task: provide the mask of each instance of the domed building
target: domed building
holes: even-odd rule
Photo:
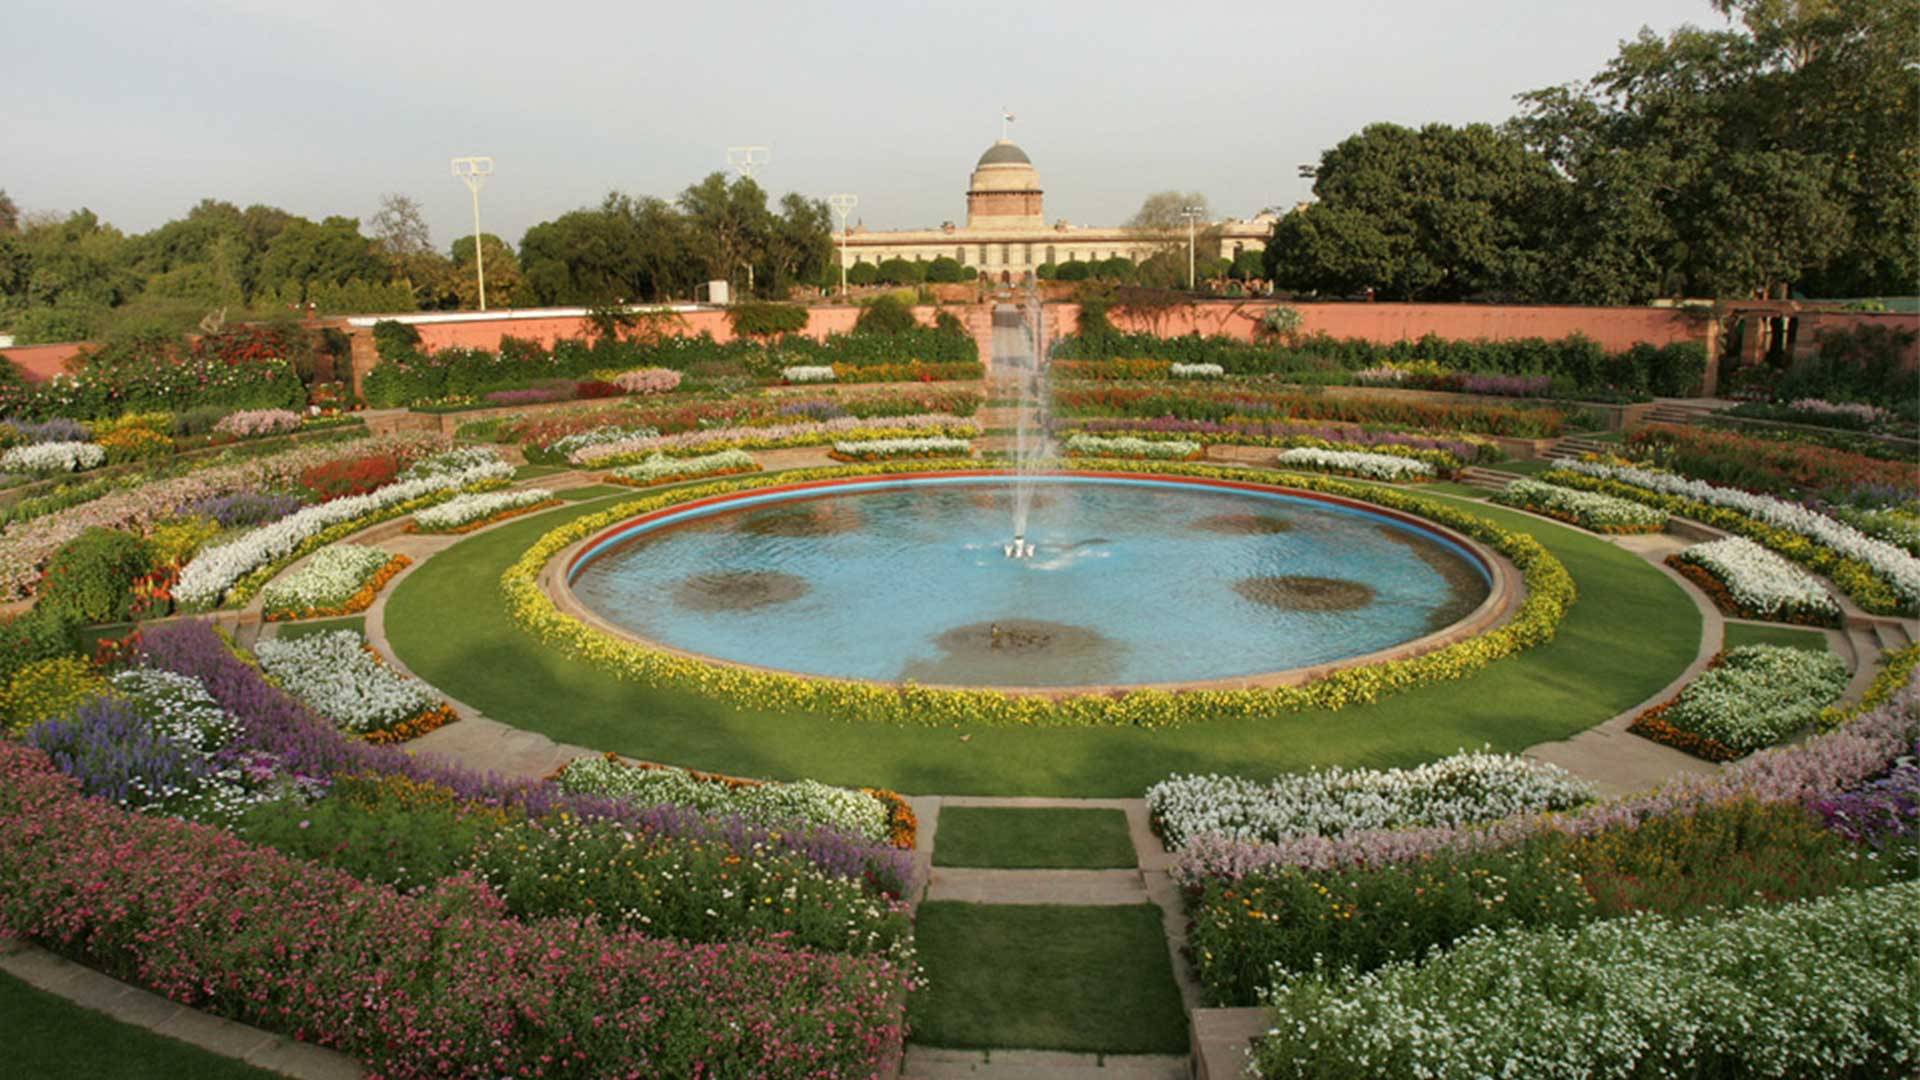
[[[1120,227],[1074,226],[1063,220],[1047,223],[1039,174],[1027,152],[1004,137],[988,147],[977,160],[967,183],[965,225],[946,222],[939,229],[878,231],[856,228],[845,237],[842,256],[847,266],[898,259],[927,262],[946,255],[994,280],[1016,282],[1044,264],[1103,260],[1121,256],[1137,261],[1149,256],[1161,242]],[[1231,219],[1203,224],[1221,231],[1220,255],[1231,259],[1243,250],[1263,250],[1274,219],[1262,213],[1250,221]]]

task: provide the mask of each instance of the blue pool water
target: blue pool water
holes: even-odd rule
[[[1005,480],[964,478],[897,480],[810,497],[776,496],[678,516],[589,552],[572,573],[575,595],[608,620],[665,645],[722,659],[819,675],[927,683],[1016,686],[1155,683],[1235,677],[1316,664],[1376,651],[1423,635],[1471,612],[1487,596],[1488,582],[1478,563],[1443,538],[1376,515],[1301,498],[1153,481],[1048,476],[1041,479],[1028,538],[1040,548],[1031,561],[1008,560],[1000,550],[1010,531],[1011,490]]]

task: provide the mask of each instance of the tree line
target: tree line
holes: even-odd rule
[[[1688,26],[1662,37],[1645,29],[1591,79],[1520,95],[1520,112],[1503,125],[1370,126],[1323,153],[1315,173],[1315,202],[1280,219],[1267,251],[1267,270],[1281,287],[1303,292],[1424,300],[1494,299],[1591,304],[1641,303],[1660,297],[1757,297],[1793,292],[1816,297],[1862,297],[1920,292],[1920,0],[1715,0],[1729,26],[1717,31]]]

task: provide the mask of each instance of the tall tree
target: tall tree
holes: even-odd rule
[[[724,173],[715,172],[681,192],[679,204],[685,215],[693,254],[704,267],[708,280],[730,280],[745,276],[745,268],[763,261],[772,236],[775,222],[766,205],[766,193],[749,177],[735,177],[730,183]]]
[[[483,254],[488,308],[503,308],[523,305],[530,302],[519,261],[511,247],[493,233],[482,233],[480,250]],[[452,242],[450,256],[450,286],[461,308],[473,309],[479,306],[479,268],[476,263],[474,237],[463,236]]]
[[[17,205],[7,194],[4,188],[0,188],[0,234],[11,234],[19,231],[19,213]]]

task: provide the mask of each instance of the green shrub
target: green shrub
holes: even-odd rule
[[[364,777],[336,781],[328,797],[315,802],[298,795],[253,806],[240,817],[235,830],[242,837],[300,857],[327,863],[360,879],[409,891],[429,886],[466,868],[483,837],[503,827],[509,820],[504,812],[471,804],[421,797],[421,787],[401,777]]]
[[[131,534],[97,527],[90,528],[58,550],[50,560],[39,584],[36,610],[44,609],[68,623],[92,624],[122,621],[130,616],[134,599],[132,591],[133,582],[153,569],[153,547],[145,540]]]
[[[727,313],[731,328],[736,335],[751,337],[768,337],[804,331],[808,322],[807,308],[794,304],[754,301],[730,306]]]
[[[857,319],[854,330],[855,334],[884,335],[893,335],[911,331],[918,328],[918,323],[908,305],[892,295],[882,295],[866,305]]]
[[[209,406],[203,405],[189,408],[176,414],[173,418],[172,433],[177,436],[197,436],[209,434],[218,422],[233,410],[220,406]]]
[[[925,280],[926,269],[923,263],[896,257],[881,261],[877,268],[877,277],[880,282],[892,285],[917,285]]]
[[[422,340],[419,331],[414,326],[394,320],[380,320],[373,325],[372,334],[377,353],[382,360],[403,362],[417,355]]]
[[[939,256],[927,264],[925,280],[930,283],[956,283],[963,280],[963,264],[949,256]]]
[[[0,684],[10,681],[13,675],[22,668],[35,662],[73,654],[77,652],[70,623],[53,610],[42,605],[12,619],[0,622]]]
[[[873,264],[862,262],[847,268],[846,273],[846,279],[849,284],[857,286],[869,286],[877,283],[879,278],[877,267]]]

